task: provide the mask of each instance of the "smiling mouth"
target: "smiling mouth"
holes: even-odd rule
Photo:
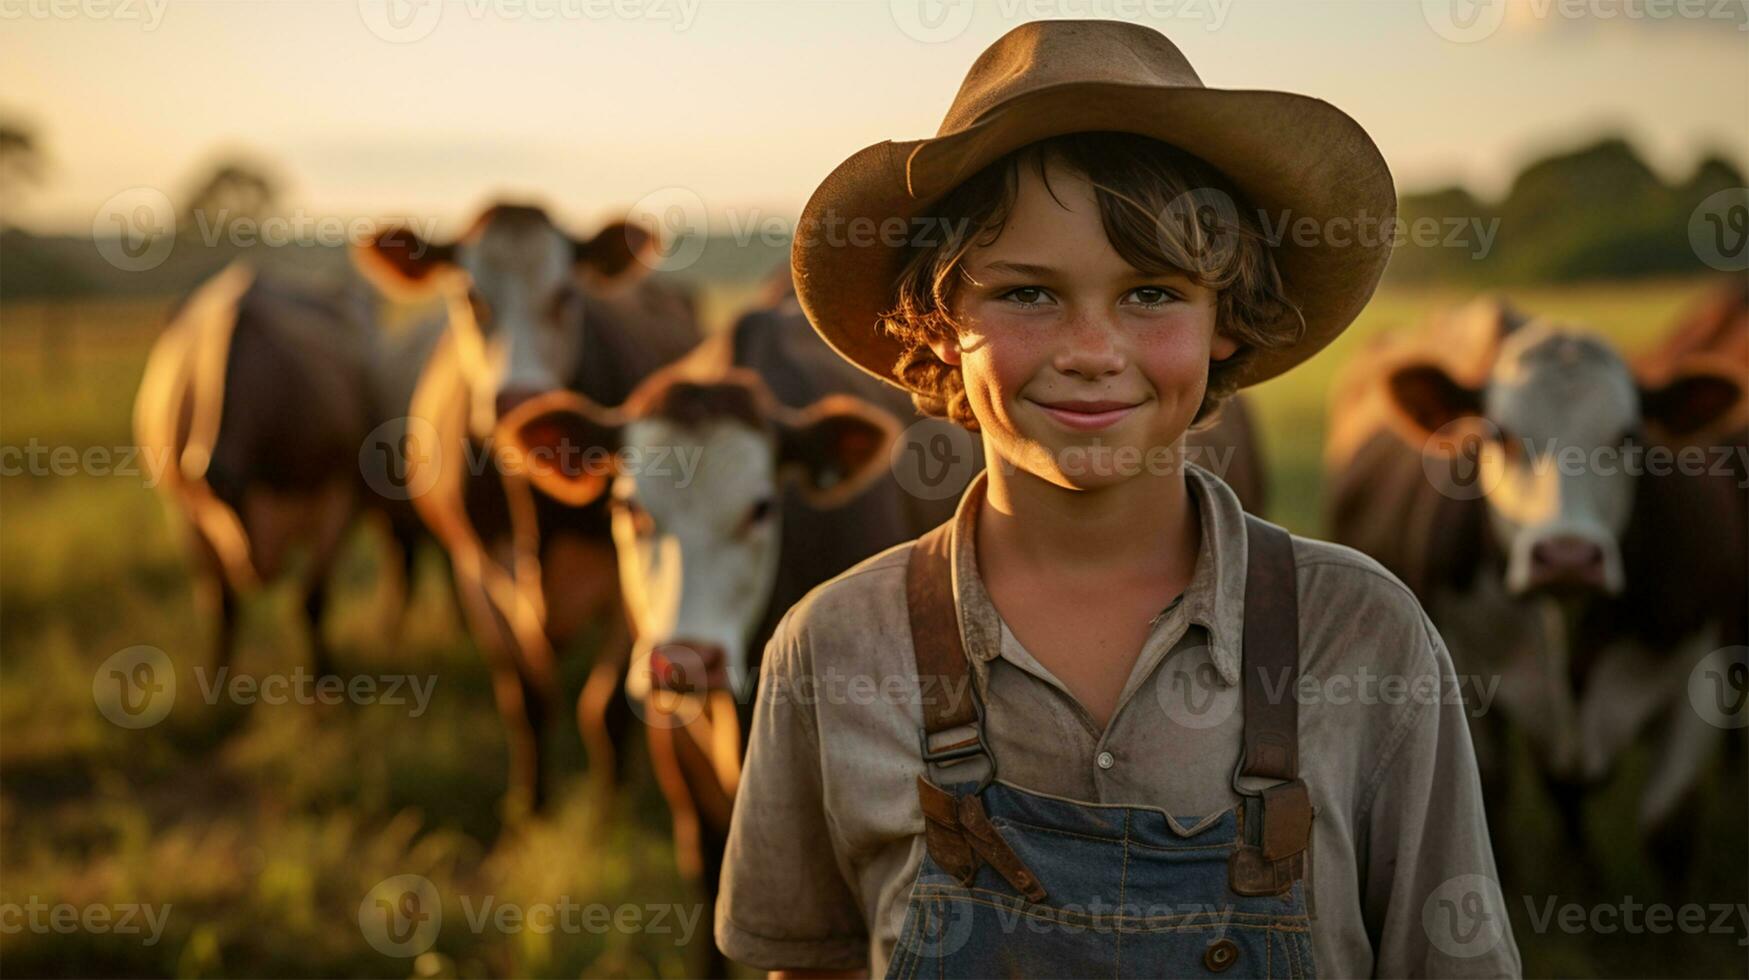
[[[1092,401],[1076,402],[1070,401],[1047,403],[1033,401],[1043,412],[1065,426],[1079,430],[1094,430],[1108,427],[1132,413],[1141,404],[1115,401]]]

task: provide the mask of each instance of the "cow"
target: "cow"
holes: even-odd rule
[[[383,292],[398,298],[441,298],[445,309],[441,336],[419,368],[400,423],[374,433],[375,447],[393,461],[393,493],[406,497],[448,556],[458,605],[491,670],[494,697],[506,730],[510,759],[509,816],[541,812],[550,797],[544,741],[557,692],[555,653],[590,624],[601,624],[600,650],[583,701],[603,716],[584,727],[591,768],[605,790],[620,767],[612,736],[630,722],[620,704],[617,648],[627,642],[605,502],[570,508],[532,490],[526,480],[504,470],[495,438],[500,417],[527,399],[566,390],[605,404],[619,404],[646,376],[692,349],[699,340],[695,306],[688,295],[646,277],[660,260],[656,236],[633,223],[613,222],[588,239],[573,238],[536,205],[502,202],[488,208],[454,242],[430,242],[404,228],[387,229],[354,248],[355,263]]]
[[[1625,751],[1638,742],[1655,741],[1659,762],[1640,791],[1637,817],[1644,841],[1675,876],[1686,870],[1688,830],[1684,825],[1701,773],[1722,734],[1688,706],[1688,679],[1699,660],[1729,638],[1749,587],[1742,489],[1728,467],[1690,474],[1653,462],[1652,448],[1674,446],[1742,408],[1743,374],[1696,363],[1649,383],[1637,378],[1612,346],[1591,331],[1518,312],[1496,297],[1482,297],[1405,338],[1386,336],[1350,361],[1333,387],[1324,463],[1330,536],[1375,557],[1414,590],[1449,646],[1460,675],[1499,682],[1493,704],[1472,704],[1473,727],[1496,834],[1505,839],[1506,732],[1522,732],[1574,848],[1585,853],[1581,808],[1586,794],[1610,777]]]
[[[158,485],[169,509],[187,529],[199,597],[216,614],[212,666],[223,669],[232,659],[241,596],[282,576],[291,553],[301,544],[309,553],[298,582],[315,671],[330,676],[334,665],[321,628],[330,572],[345,534],[361,511],[380,511],[401,547],[403,593],[415,538],[409,515],[364,493],[357,447],[381,414],[371,395],[371,378],[382,350],[368,301],[354,290],[331,294],[264,277],[246,263],[234,263],[195,289],[181,304],[149,353],[132,414],[136,440],[146,458],[163,462]]]

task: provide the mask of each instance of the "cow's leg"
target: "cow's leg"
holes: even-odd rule
[[[1671,707],[1658,760],[1642,793],[1638,817],[1647,855],[1662,878],[1667,895],[1678,901],[1686,890],[1693,859],[1696,828],[1702,812],[1699,789],[1703,774],[1716,768],[1724,733],[1687,705],[1685,689],[1676,695],[1680,700]]]
[[[481,554],[453,555],[455,596],[470,630],[485,659],[491,674],[494,697],[505,730],[510,768],[508,809],[512,815],[538,810],[544,799],[539,731],[534,724],[542,718],[539,696],[532,698],[515,648],[516,635],[489,595],[480,575]]]
[[[239,593],[228,579],[216,550],[196,524],[191,524],[187,531],[190,550],[194,557],[194,569],[196,604],[203,615],[214,623],[211,651],[211,664],[215,671],[228,668],[234,656],[240,604]]]
[[[311,552],[304,584],[304,614],[314,670],[319,677],[335,675],[331,651],[323,634],[322,623],[328,598],[332,570],[354,514],[354,498],[346,484],[336,483],[326,487],[309,502],[305,520],[311,529]]]
[[[714,908],[733,806],[733,786],[724,786],[725,765],[713,757],[718,751],[738,752],[738,744],[718,737],[719,726],[739,726],[729,699],[719,697],[708,707],[697,697],[681,698],[657,691],[646,703],[646,719],[652,764],[673,816],[677,860],[683,877],[694,883],[710,910]],[[699,976],[727,977],[728,962],[708,935],[697,942],[689,955],[692,970]],[[726,768],[735,769],[739,758]]]
[[[592,790],[604,814],[611,808],[613,795],[624,777],[625,741],[634,719],[624,695],[625,673],[632,645],[631,631],[620,595],[616,556],[611,541],[590,539],[575,535],[561,535],[546,544],[541,565],[548,634],[555,647],[562,645],[591,621],[599,625],[599,637],[592,668],[577,705],[577,721],[590,766]]]

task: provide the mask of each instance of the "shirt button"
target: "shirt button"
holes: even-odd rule
[[[1111,752],[1107,751],[1101,751],[1096,758],[1096,762],[1099,768],[1109,770],[1115,765],[1115,758]]]

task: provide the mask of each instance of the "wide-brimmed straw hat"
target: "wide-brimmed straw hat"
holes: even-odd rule
[[[947,192],[1008,152],[1050,136],[1086,131],[1120,131],[1156,138],[1194,155],[1220,171],[1281,237],[1271,245],[1289,300],[1299,307],[1307,325],[1301,341],[1286,349],[1259,349],[1238,376],[1242,387],[1277,375],[1322,349],[1354,319],[1373,293],[1389,256],[1397,199],[1388,166],[1366,131],[1348,115],[1321,99],[1278,91],[1207,88],[1176,45],[1153,28],[1115,21],[1051,20],[1022,24],[996,41],[974,62],[935,137],[902,142],[884,141],[858,151],[832,171],[809,199],[791,251],[798,302],[818,332],[839,354],[875,376],[902,387],[892,372],[903,348],[877,328],[878,314],[894,305],[893,287],[906,259],[903,236],[884,231],[919,220]]]

